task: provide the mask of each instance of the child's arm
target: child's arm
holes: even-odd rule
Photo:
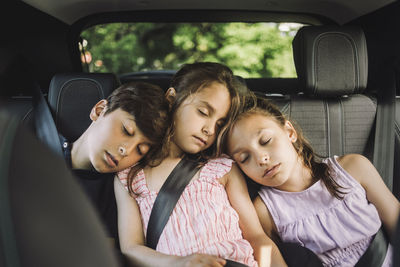
[[[254,207],[249,196],[244,178],[237,166],[233,164],[231,171],[222,178],[227,180],[226,181],[225,187],[231,204],[238,214],[240,227],[243,233],[244,238],[248,240],[253,248],[255,258],[260,266],[287,266],[278,248],[275,244],[265,233],[261,225]]]
[[[279,235],[278,237],[276,227],[275,225],[272,217],[267,207],[259,196],[256,196],[254,200],[253,199],[253,204],[255,208],[262,227],[264,231],[272,240],[277,241],[279,240]]]
[[[381,220],[386,230],[391,238],[394,234],[396,229],[397,222],[400,212],[400,203],[392,193],[386,186],[378,172],[370,161],[362,155],[356,154],[349,154],[339,158],[338,161],[341,166],[361,184],[366,191],[368,201],[374,204],[378,211]]]
[[[210,266],[221,267],[225,264],[225,260],[214,256],[201,254],[194,254],[184,257],[174,256],[163,254],[145,246],[144,243],[145,243],[140,213],[139,208],[136,202],[129,194],[117,177],[114,177],[114,187],[118,213],[118,230],[121,250],[127,259],[130,265],[135,266]]]

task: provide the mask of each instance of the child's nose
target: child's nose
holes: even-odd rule
[[[268,163],[269,159],[269,155],[265,153],[261,153],[260,155],[259,153],[258,159],[258,163],[260,166],[265,164]]]
[[[206,136],[210,136],[214,134],[215,132],[215,124],[214,126],[207,124],[209,125],[205,125],[202,130],[203,132]]]
[[[118,152],[119,150],[120,155],[125,156],[127,155],[127,152],[125,147],[123,146],[119,146]]]

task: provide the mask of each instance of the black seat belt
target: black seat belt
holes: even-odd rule
[[[186,187],[200,168],[201,166],[197,160],[193,160],[185,156],[175,167],[166,180],[160,190],[157,196],[150,215],[146,236],[146,246],[147,246],[155,250],[162,232],[166,225],[172,212],[182,193]],[[247,267],[244,264],[226,259],[226,263],[225,267]]]
[[[50,109],[48,105],[38,84],[34,82],[34,89],[33,102],[35,121],[36,134],[39,139],[50,148],[53,152],[62,157],[63,157],[63,153],[61,147],[61,145],[57,129],[53,118],[51,114]]]
[[[372,241],[366,251],[359,260],[355,266],[356,267],[377,267],[382,266],[386,256],[388,247],[388,242],[382,227],[381,227],[377,233],[375,235]]]
[[[199,162],[190,159],[185,156],[175,167],[166,180],[160,190],[157,196],[150,215],[146,237],[146,246],[147,246],[155,250],[162,232],[169,219],[172,212],[184,189],[191,180],[195,174],[201,167]]]

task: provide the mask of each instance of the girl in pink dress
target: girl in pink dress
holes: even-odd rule
[[[223,147],[248,177],[263,186],[254,202],[259,217],[264,230],[272,239],[295,243],[310,249],[319,257],[324,266],[354,266],[365,252],[382,223],[390,237],[394,233],[400,210],[400,204],[387,187],[374,167],[364,156],[352,154],[320,160],[317,159],[310,145],[276,107],[266,100],[249,98],[249,102],[224,135]],[[391,266],[391,248],[390,245],[382,266]]]
[[[160,155],[154,156],[149,164],[143,168],[137,166],[119,173],[115,183],[115,188],[118,210],[118,224],[121,249],[131,263],[141,266],[224,266],[227,259],[251,266],[284,265],[285,263],[276,246],[266,235],[263,230],[248,194],[244,178],[232,160],[225,157],[212,159],[216,153],[216,141],[220,128],[224,127],[237,112],[240,104],[240,95],[231,70],[225,66],[215,63],[194,63],[183,66],[173,78],[171,86],[165,95],[171,106],[172,123]],[[188,184],[177,203],[161,235],[155,251],[144,246],[147,227],[151,211],[158,192],[170,173],[185,154],[197,154],[204,159],[208,159],[204,165]]]

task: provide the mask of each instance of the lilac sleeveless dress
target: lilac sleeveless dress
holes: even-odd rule
[[[271,214],[280,237],[285,242],[297,243],[308,248],[318,255],[324,266],[354,266],[369,246],[373,236],[380,229],[381,223],[377,210],[374,205],[368,202],[364,188],[339,165],[335,157],[323,161],[330,166],[335,180],[346,189],[344,199],[340,200],[332,196],[320,180],[304,191],[298,192],[287,192],[265,186],[260,190],[259,194]],[[391,266],[391,248],[390,246],[383,266]]]

